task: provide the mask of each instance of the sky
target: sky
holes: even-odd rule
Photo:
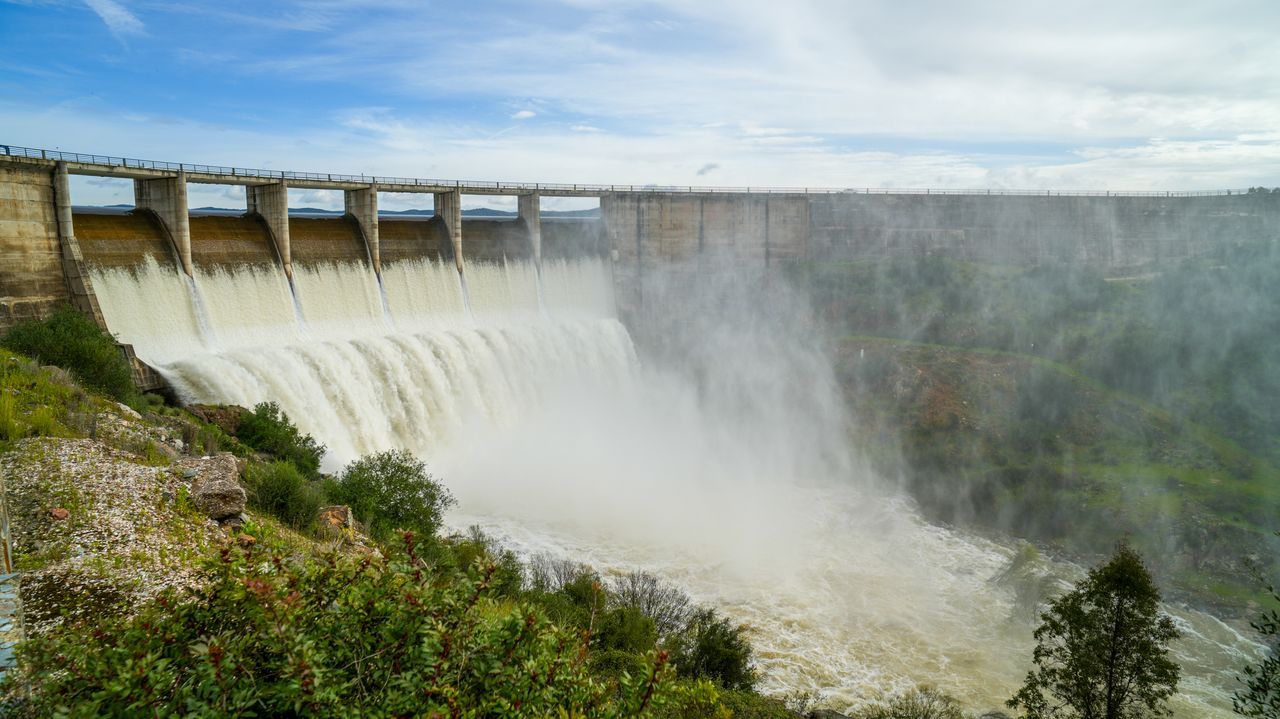
[[[1280,187],[1280,2],[957,2],[822,0],[604,0],[431,2],[427,0],[175,0],[0,0],[0,143],[149,159],[271,169],[477,180],[730,186],[1177,190]],[[78,204],[131,202],[126,182],[78,177],[73,190]],[[190,204],[238,207],[244,202],[241,188],[192,185]],[[291,205],[340,206],[337,193],[292,190]],[[387,210],[429,206],[420,196],[382,195]],[[464,206],[514,206],[514,198],[464,198]]]

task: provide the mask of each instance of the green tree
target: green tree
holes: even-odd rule
[[[132,379],[132,370],[112,335],[101,329],[87,316],[65,305],[43,320],[31,320],[18,323],[4,335],[1,345],[15,352],[27,355],[42,363],[54,365],[67,369],[83,386],[100,391],[119,401],[128,402],[137,401],[138,394]]]
[[[429,475],[424,464],[410,453],[398,449],[362,457],[348,465],[330,486],[330,496],[333,500],[350,506],[357,519],[366,525],[372,535],[385,540],[395,529],[410,530],[425,536],[434,535],[443,520],[444,512],[455,503],[450,492]]]
[[[313,478],[318,476],[320,461],[327,449],[310,435],[301,432],[275,402],[264,402],[256,405],[252,412],[245,414],[236,430],[236,437],[254,449],[272,454],[281,459],[292,462],[305,476]]]
[[[1034,670],[1029,672],[1024,685],[1007,704],[1029,719],[1135,719],[1168,715],[1167,700],[1176,690],[1180,672],[1177,664],[1168,657],[1168,643],[1180,635],[1170,618],[1159,611],[1160,594],[1137,552],[1122,544],[1106,563],[1092,569],[1085,580],[1072,591],[1052,602],[1042,616],[1043,624],[1035,631]]]
[[[1246,686],[1233,696],[1233,707],[1236,713],[1248,717],[1280,718],[1280,614],[1273,608],[1264,612],[1260,618],[1251,624],[1268,646],[1267,654],[1259,664],[1246,667],[1243,676],[1238,678]],[[1280,595],[1273,585],[1267,588],[1276,601],[1280,604]]]
[[[756,672],[752,666],[752,650],[742,628],[734,625],[711,609],[704,608],[693,612],[685,631],[673,638],[671,654],[674,666],[681,676],[710,679],[726,689],[752,690],[757,680]]]

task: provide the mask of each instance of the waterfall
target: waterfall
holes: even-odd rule
[[[275,400],[300,427],[328,444],[327,466],[333,468],[366,453],[395,447],[432,457],[470,421],[511,422],[559,384],[617,380],[632,370],[635,354],[625,329],[614,318],[606,264],[593,260],[562,262],[547,277],[562,311],[544,316],[539,310],[536,269],[528,262],[476,263],[467,269],[477,319],[471,318],[453,265],[422,260],[387,264],[382,289],[369,269],[357,264],[295,265],[293,287],[281,270],[273,266],[253,265],[197,271],[193,279],[150,261],[132,270],[95,269],[94,281],[103,297],[103,313],[122,340],[133,344],[139,357],[161,372],[186,402],[250,405]]]
[[[191,279],[152,260],[128,269],[92,268],[92,280],[108,325],[188,401],[239,404],[276,401],[300,428],[328,446],[327,471],[372,451],[400,447],[418,454],[459,499],[450,526],[478,525],[523,555],[542,552],[592,564],[607,575],[641,568],[678,583],[696,599],[749,626],[767,692],[818,690],[842,707],[862,706],[880,693],[928,681],[980,708],[996,707],[1018,686],[1030,654],[1030,625],[1016,617],[1012,592],[991,582],[1013,555],[1011,547],[924,522],[898,493],[879,490],[849,449],[838,385],[821,351],[757,325],[758,314],[779,310],[784,324],[801,314],[744,291],[710,313],[686,306],[680,318],[704,355],[685,368],[643,366],[616,309],[610,266],[601,260],[545,260],[540,271],[528,262],[470,263],[464,281],[451,262],[424,260],[387,263],[380,282],[364,264],[295,265],[293,288],[279,267],[259,265],[197,270]],[[1180,717],[1228,716],[1231,673],[1257,649],[1231,628],[1193,611],[1172,609],[1189,634],[1175,649],[1187,675],[1177,705]]]

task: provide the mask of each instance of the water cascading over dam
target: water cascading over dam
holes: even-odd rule
[[[0,327],[70,301],[133,347],[185,400],[246,405],[273,400],[328,448],[327,470],[375,449],[400,448],[416,452],[460,501],[450,526],[478,525],[520,554],[546,553],[591,564],[606,574],[644,568],[749,626],[767,693],[816,689],[843,707],[927,681],[978,708],[997,707],[1027,671],[1031,626],[1015,590],[995,582],[1015,549],[924,522],[903,496],[878,484],[850,451],[845,401],[819,341],[801,331],[809,308],[769,274],[790,263],[937,252],[1022,263],[1076,261],[1122,271],[1167,259],[1211,254],[1217,245],[1204,239],[1274,238],[1280,205],[1256,197],[1093,197],[783,193],[654,192],[600,187],[600,218],[561,225],[539,220],[537,192],[581,193],[580,188],[520,186],[518,219],[461,222],[460,196],[465,191],[500,194],[513,188],[195,166],[158,166],[110,157],[49,161],[42,151],[0,165],[0,194],[21,221],[0,229],[0,251],[21,261],[0,263]],[[1234,672],[1257,648],[1211,616],[1173,609],[1188,638],[1175,648],[1185,670],[1179,717],[1227,716]],[[133,178],[138,209],[127,214],[72,210],[66,175],[76,172]],[[249,212],[239,216],[192,215],[185,206],[188,181],[245,185]],[[307,218],[288,215],[288,189],[297,186],[344,191],[345,217]],[[410,221],[377,215],[378,192],[434,192],[436,216]],[[1080,576],[1068,566],[1056,578]]]
[[[524,554],[546,553],[588,562],[607,572],[645,567],[752,626],[768,691],[816,690],[850,705],[925,678],[972,702],[995,705],[1014,688],[1029,648],[1026,628],[1011,622],[1015,598],[990,583],[1009,557],[1008,549],[923,523],[901,500],[868,487],[840,437],[841,411],[821,398],[835,395],[822,357],[799,343],[784,351],[768,333],[715,337],[720,317],[690,331],[706,337],[721,362],[719,383],[698,387],[680,374],[643,364],[615,312],[609,262],[595,258],[534,263],[518,260],[469,264],[464,284],[452,263],[435,259],[404,260],[385,265],[381,281],[364,262],[299,264],[291,283],[280,269],[264,264],[200,267],[191,278],[150,256],[139,264],[90,270],[103,312],[112,326],[189,401],[242,404],[272,400],[329,447],[330,468],[370,451],[399,447],[418,453],[461,500],[454,526],[476,524]],[[1194,650],[1212,654],[1243,641],[1223,626],[1201,621],[1215,635]],[[799,379],[762,384],[747,388],[781,369]]]
[[[631,371],[635,354],[626,333],[614,316],[609,270],[600,260],[548,261],[539,274],[530,262],[471,265],[465,290],[452,263],[424,260],[391,264],[384,271],[383,288],[369,268],[358,264],[302,265],[295,272],[292,289],[282,270],[266,264],[197,271],[192,279],[152,260],[134,268],[94,268],[91,275],[108,322],[141,358],[161,371],[184,401],[252,404],[274,400],[306,430],[328,443],[330,463],[343,463],[366,453],[393,448],[409,449],[429,457],[441,450],[467,420],[482,416],[500,422],[537,400],[538,394],[554,383],[600,376],[619,376]]]

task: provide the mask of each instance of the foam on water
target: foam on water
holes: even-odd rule
[[[1030,628],[1007,591],[992,581],[1013,554],[1008,547],[926,524],[899,497],[877,491],[846,448],[840,427],[826,421],[834,395],[819,393],[788,414],[779,407],[788,400],[783,378],[764,362],[747,383],[762,395],[757,412],[733,392],[719,405],[679,375],[640,365],[628,333],[616,319],[609,265],[597,260],[547,261],[539,272],[526,262],[471,263],[465,285],[451,262],[398,262],[385,265],[381,285],[366,264],[296,266],[293,297],[287,278],[275,267],[254,266],[198,271],[193,281],[150,260],[134,270],[95,269],[93,282],[109,325],[189,401],[244,404],[275,400],[301,428],[328,446],[327,469],[366,453],[394,447],[418,452],[459,498],[454,526],[479,525],[522,553],[546,552],[590,563],[606,572],[652,570],[750,626],[767,691],[820,690],[844,707],[923,681],[934,684],[978,708],[997,707],[1029,668]],[[1228,716],[1232,673],[1258,649],[1228,626],[1196,612],[1174,611],[1188,636],[1176,648],[1186,673],[1177,707],[1182,717]]]

